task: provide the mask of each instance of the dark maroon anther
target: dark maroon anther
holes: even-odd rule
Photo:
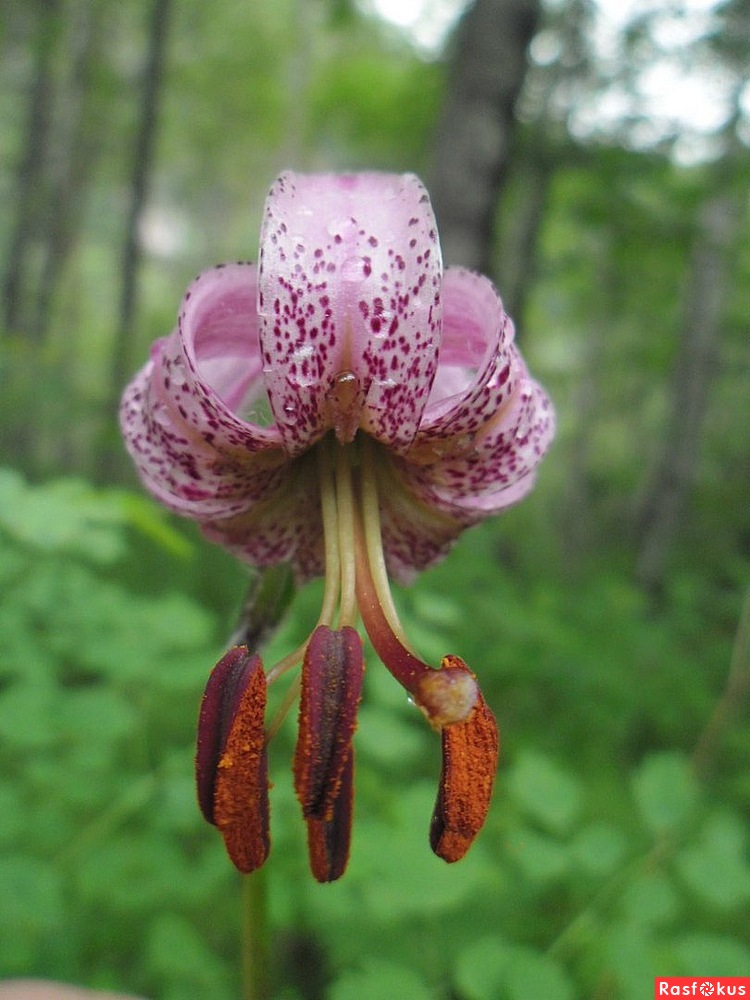
[[[264,721],[266,702],[266,681],[260,656],[249,654],[246,646],[238,646],[231,649],[212,671],[204,694],[199,718],[196,769],[199,805],[206,819],[220,829],[230,858],[241,872],[251,872],[262,865],[270,851],[268,788],[268,773]]]
[[[347,626],[339,630],[320,625],[312,635],[305,654],[302,671],[302,687],[299,718],[299,733],[294,762],[295,788],[306,819],[330,820],[333,812],[333,804],[339,795],[345,766],[350,755],[364,672],[363,643],[356,630]]]
[[[318,882],[322,883],[335,881],[344,874],[348,862],[351,840],[353,807],[353,771],[354,763],[352,750],[343,769],[338,796],[332,804],[330,819],[307,819],[309,857],[312,874]]]

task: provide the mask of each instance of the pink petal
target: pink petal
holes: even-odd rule
[[[447,554],[455,540],[465,528],[465,523],[435,507],[424,504],[407,479],[392,461],[381,463],[378,470],[378,489],[383,547],[389,576],[400,584],[410,584],[418,572],[440,561]]]
[[[434,385],[415,446],[437,442],[436,449],[441,456],[456,447],[463,447],[465,438],[472,435],[505,404],[512,394],[520,377],[525,374],[525,367],[513,343],[514,328],[493,285],[487,278],[461,268],[448,268],[443,279],[443,326],[440,358]]]
[[[237,264],[220,267],[204,273],[193,282],[183,300],[176,332],[153,345],[152,357],[126,389],[121,409],[121,427],[130,453],[147,488],[170,509],[200,521],[210,518],[236,516],[283,482],[285,457],[277,429],[244,420],[237,411],[263,404],[264,397],[257,326],[255,267]]]
[[[412,175],[365,174],[341,176],[284,174],[276,181],[267,199],[261,240],[259,313],[263,359],[271,407],[287,449],[294,454],[303,451],[333,425],[344,440],[358,426],[396,450],[404,450],[414,438],[433,382],[439,345],[441,257],[433,213],[424,186]],[[346,399],[355,412],[337,413],[336,379],[351,372],[359,382]]]
[[[260,502],[234,517],[204,521],[203,532],[210,540],[220,544],[242,560],[257,566],[270,566],[285,562],[292,563],[298,585],[322,574],[325,567],[322,523],[317,482],[311,473],[315,463],[304,456],[297,462],[304,462],[306,467],[287,466],[280,486],[272,491]]]
[[[554,435],[554,412],[542,388],[529,377],[523,360],[513,341],[514,329],[493,286],[486,278],[461,269],[447,269],[443,283],[444,323],[440,362],[433,389],[419,433],[405,456],[395,463],[403,486],[419,501],[467,526],[520,500],[533,486],[535,470]]]
[[[535,472],[554,435],[555,425],[554,412],[545,391],[535,382],[524,375],[511,400],[477,432],[466,452],[429,465],[398,463],[398,469],[405,487],[424,503],[469,525],[500,511],[522,499],[533,487]]]

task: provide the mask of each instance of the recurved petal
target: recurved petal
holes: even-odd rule
[[[430,843],[434,852],[445,861],[450,863],[460,860],[466,853],[484,824],[489,809],[499,753],[499,736],[494,716],[480,692],[475,709],[466,721],[446,726],[442,731],[442,767],[437,798],[430,829]]]
[[[436,456],[443,456],[464,447],[466,442],[489,418],[498,413],[511,397],[520,378],[525,375],[525,367],[513,342],[514,328],[493,285],[487,278],[464,269],[455,267],[446,269],[443,279],[443,323],[440,359],[431,394],[413,451],[423,453],[423,460],[429,460],[429,445],[433,445]]]
[[[433,382],[440,336],[440,287],[442,264],[433,213],[424,187],[414,175],[365,174],[351,175],[302,175],[289,172],[278,177],[267,199],[261,237],[259,310],[261,344],[271,407],[288,451],[300,453],[332,426],[345,438],[357,425],[396,450],[404,450],[414,437]],[[357,380],[346,402],[354,411],[337,420],[337,378],[350,373]]]
[[[538,465],[553,439],[555,428],[554,411],[545,391],[535,382],[524,375],[511,400],[476,433],[467,451],[431,464],[415,465],[397,464],[405,487],[425,504],[468,524],[500,511],[517,502],[531,490]]]
[[[241,414],[261,413],[267,405],[261,367],[255,302],[257,286],[255,267],[239,264],[216,268],[199,276],[188,289],[181,308],[176,332],[154,344],[151,358],[125,391],[121,408],[121,424],[126,445],[147,488],[170,509],[200,521],[208,517],[232,516],[248,508],[279,481],[279,471],[286,461],[277,429],[244,419]]]

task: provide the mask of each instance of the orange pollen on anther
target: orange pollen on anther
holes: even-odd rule
[[[241,872],[248,873],[260,867],[266,859],[270,850],[268,785],[268,766],[265,742],[264,719],[266,703],[266,680],[260,657],[249,655],[246,647],[241,646],[229,651],[216,667],[209,680],[202,704],[198,747],[196,759],[199,796],[204,815],[221,830],[229,857]]]
[[[450,863],[460,860],[466,853],[484,824],[489,810],[499,753],[499,734],[494,716],[480,693],[476,706],[466,721],[442,729],[442,768],[439,787],[430,830],[430,841],[433,851],[444,860]]]

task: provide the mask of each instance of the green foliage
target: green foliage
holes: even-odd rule
[[[132,554],[136,535],[149,540],[152,564],[171,559],[173,576],[195,562],[196,550],[147,500],[120,490],[97,490],[77,478],[32,487],[11,470],[0,470],[0,560],[4,596],[0,611],[0,841],[4,847],[0,871],[0,973],[82,978],[101,986],[112,985],[134,961],[140,989],[166,996],[230,996],[232,975],[217,958],[199,964],[194,941],[203,939],[200,920],[207,898],[229,875],[216,861],[196,816],[190,768],[197,694],[217,648],[216,617],[177,590],[149,596],[126,588],[118,579],[118,567]],[[188,941],[176,980],[154,957],[155,941]],[[231,934],[231,921],[224,919],[223,934]],[[222,934],[221,917],[213,941]]]
[[[285,726],[272,746],[272,854],[268,868],[275,979],[279,997],[307,997],[301,951],[315,958],[320,990],[333,999],[390,996],[475,999],[607,995],[628,1000],[645,995],[655,974],[742,974],[749,955],[743,936],[750,897],[745,773],[749,754],[725,760],[709,785],[697,779],[689,759],[729,658],[731,635],[718,643],[693,621],[692,589],[651,627],[649,645],[658,650],[658,677],[631,682],[648,609],[621,582],[575,598],[526,566],[516,545],[513,576],[499,567],[496,554],[509,551],[505,528],[489,525],[470,534],[450,559],[398,598],[406,627],[430,658],[455,649],[479,670],[506,739],[494,808],[479,841],[461,864],[447,867],[430,853],[426,838],[439,765],[436,740],[371,653],[356,745],[358,757],[356,821],[350,870],[339,884],[318,887],[307,873],[304,832],[289,773],[294,727]],[[77,478],[32,487],[16,472],[1,470],[0,550],[4,595],[0,633],[0,974],[47,976],[133,990],[156,1000],[196,996],[226,1000],[238,994],[239,891],[217,836],[198,819],[192,780],[193,730],[201,684],[219,652],[231,602],[215,593],[213,611],[189,593],[199,563],[208,574],[226,569],[223,557],[177,531],[150,502],[121,490],[97,490]],[[315,617],[321,588],[315,584],[298,595],[294,610],[267,650],[267,663],[303,637]],[[505,523],[513,525],[536,515],[518,510]]]

